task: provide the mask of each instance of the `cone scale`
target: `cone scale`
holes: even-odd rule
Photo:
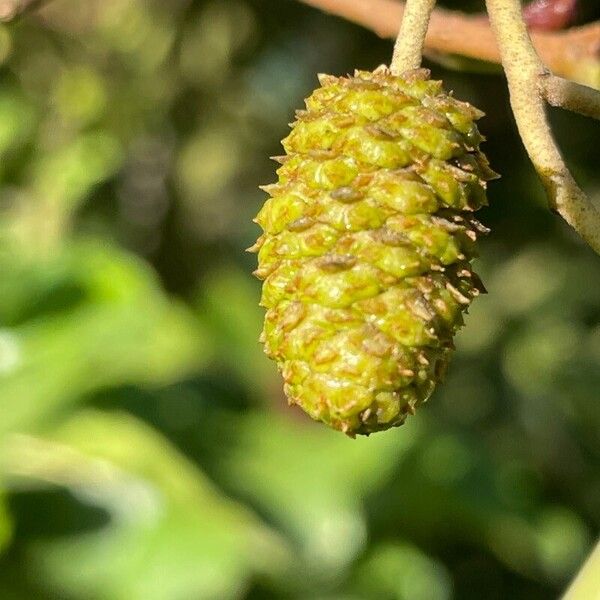
[[[299,405],[308,415],[350,435],[367,434],[401,425],[417,406],[427,400],[446,372],[456,331],[463,325],[463,316],[473,299],[485,290],[470,266],[478,237],[488,231],[473,216],[474,211],[486,204],[486,181],[495,178],[478,146],[483,140],[475,123],[483,114],[467,103],[452,98],[423,68],[394,76],[385,66],[373,72],[358,71],[347,77],[319,76],[321,85],[306,101],[306,110],[298,111],[289,136],[282,141],[286,154],[279,158],[278,182],[263,188],[270,196],[255,219],[264,231],[251,250],[258,253],[257,276],[264,281],[261,304],[267,310],[261,340],[267,355],[276,361],[284,380],[284,391],[290,403]]]

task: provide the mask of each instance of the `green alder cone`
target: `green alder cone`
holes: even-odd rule
[[[471,214],[486,203],[486,181],[496,177],[478,146],[483,139],[475,123],[483,114],[467,103],[456,100],[421,68],[396,77],[384,66],[373,72],[356,72],[353,77],[320,76],[321,86],[306,101],[307,110],[298,111],[290,135],[282,142],[287,156],[279,157],[278,182],[263,188],[271,195],[255,219],[265,232],[251,250],[258,253],[259,266],[255,274],[264,281],[261,305],[267,309],[262,337],[266,354],[276,361],[285,381],[284,390],[291,404],[299,404],[310,416],[348,434],[367,434],[401,425],[416,406],[427,400],[445,373],[453,347],[453,339],[473,298],[485,290],[470,266],[478,235],[488,232]]]

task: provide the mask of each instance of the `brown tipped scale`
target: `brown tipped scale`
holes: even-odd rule
[[[261,305],[267,309],[262,337],[266,354],[277,362],[289,402],[299,404],[310,416],[348,434],[367,434],[402,424],[421,402],[426,401],[445,374],[453,347],[453,338],[472,299],[484,290],[470,266],[478,236],[487,231],[471,214],[486,203],[486,181],[495,177],[478,146],[483,139],[475,123],[483,114],[467,103],[456,100],[422,69],[395,76],[384,66],[371,73],[358,71],[351,77],[318,76],[321,85],[306,101],[306,110],[298,111],[290,135],[283,141],[286,157],[279,157],[278,182],[263,188],[270,196],[255,219],[264,231],[252,250],[258,252],[257,276],[264,280]]]

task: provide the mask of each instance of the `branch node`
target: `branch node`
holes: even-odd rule
[[[548,72],[539,78],[539,83],[540,91],[543,96],[550,105],[556,107],[571,111],[591,118],[600,119],[600,91],[594,89],[584,85],[559,77]]]
[[[552,135],[545,113],[545,99],[549,96],[555,101],[580,112],[586,110],[586,103],[597,101],[596,92],[587,88],[548,74],[533,45],[522,15],[520,0],[486,0],[491,23],[499,45],[504,69],[507,77],[512,108],[521,138],[547,193],[549,203],[581,236],[596,252],[600,253],[600,212],[578,186],[567,167]]]

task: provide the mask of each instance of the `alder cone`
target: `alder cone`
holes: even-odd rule
[[[495,177],[478,146],[483,139],[475,123],[483,114],[467,103],[454,99],[422,68],[396,76],[383,66],[372,72],[357,71],[352,77],[319,76],[321,86],[306,101],[307,110],[298,111],[290,135],[282,141],[287,156],[279,157],[278,182],[263,188],[271,195],[255,219],[265,232],[251,250],[258,252],[259,269],[254,273],[264,281],[261,303],[267,310],[261,340],[268,356],[276,361],[285,381],[284,390],[290,402],[300,405],[310,416],[348,434],[367,434],[401,425],[420,403],[426,401],[444,376],[453,347],[453,339],[473,298],[485,290],[470,266],[478,236],[487,231],[471,214],[486,203],[486,181]]]

